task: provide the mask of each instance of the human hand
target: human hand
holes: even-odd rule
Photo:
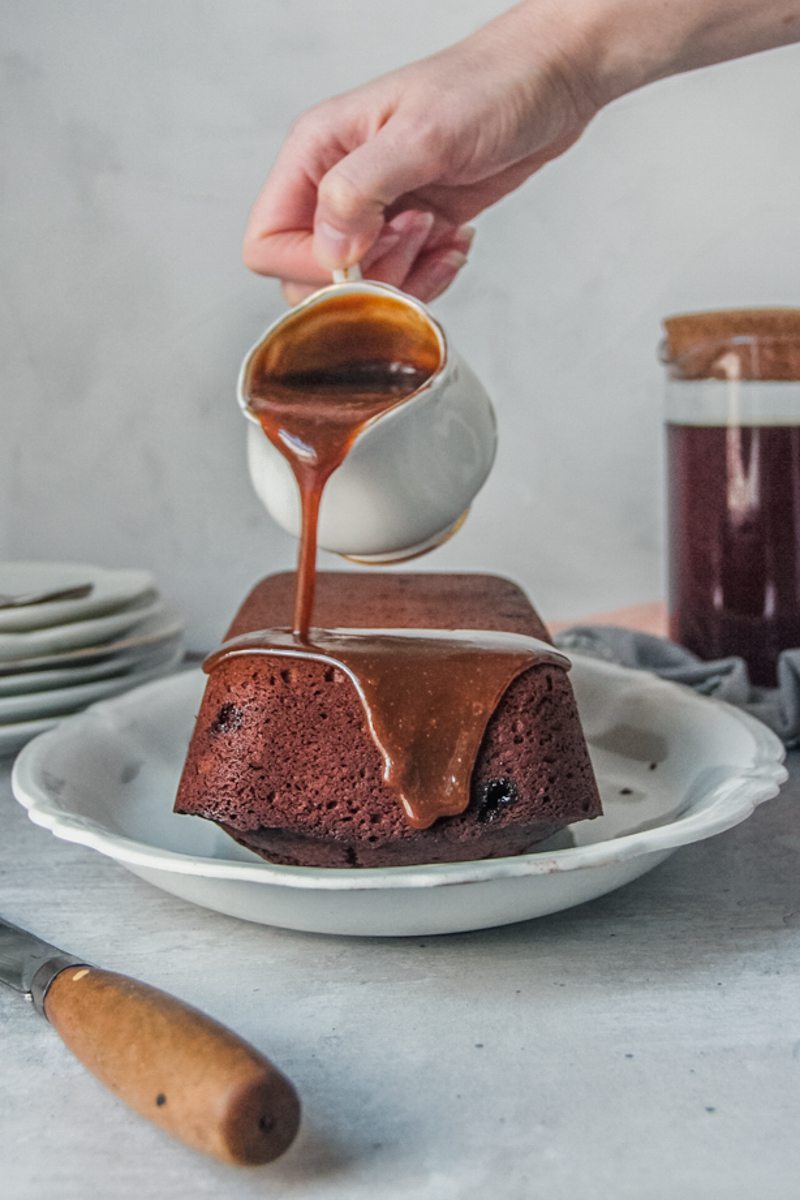
[[[295,123],[253,208],[245,235],[244,260],[254,272],[281,277],[290,303],[329,280],[332,269],[360,262],[365,275],[394,284],[426,301],[442,293],[465,263],[473,232],[467,223],[574,142],[596,110],[557,38],[540,20],[538,37],[530,26],[533,14],[552,6],[525,4],[507,14],[456,46],[396,71],[309,110]]]
[[[473,232],[467,223],[573,144],[598,110],[617,96],[665,76],[800,39],[798,0],[672,0],[666,7],[662,0],[525,0],[470,37],[443,52],[400,69],[307,111],[295,124],[251,212],[243,246],[244,261],[254,272],[281,277],[290,303],[329,280],[331,270],[359,263],[369,277],[390,282],[427,301],[442,293],[465,263]]]

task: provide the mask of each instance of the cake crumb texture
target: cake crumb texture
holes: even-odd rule
[[[245,654],[222,662],[209,678],[180,786],[175,810],[214,820],[240,843],[273,862],[313,866],[384,866],[516,855],[574,821],[599,815],[601,807],[567,672],[551,664],[536,665],[512,681],[489,722],[474,769],[468,809],[422,830],[411,828],[395,793],[384,784],[382,757],[371,736],[356,689],[345,673],[323,662]],[[501,629],[549,640],[546,629],[520,589],[508,581],[489,576],[388,574],[373,576],[340,572],[320,575],[316,619],[323,626]],[[267,578],[249,594],[228,632],[229,637],[261,628],[285,626],[290,618],[294,577],[288,574]]]

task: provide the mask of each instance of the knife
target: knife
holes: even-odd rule
[[[245,1166],[266,1163],[280,1156],[294,1140],[300,1121],[300,1103],[292,1083],[258,1051],[222,1025],[178,999],[137,980],[92,966],[0,918],[0,981],[26,996],[83,1064],[129,1106],[187,1144],[226,1162]]]

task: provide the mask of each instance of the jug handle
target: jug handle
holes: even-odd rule
[[[337,284],[349,282],[357,282],[363,279],[362,273],[359,264],[355,264],[348,267],[333,270],[333,282]]]

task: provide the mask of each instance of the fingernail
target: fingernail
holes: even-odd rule
[[[451,249],[446,252],[435,260],[431,265],[431,269],[434,274],[439,274],[452,277],[465,266],[468,260],[466,255],[459,250]]]
[[[466,255],[457,250],[451,249],[434,259],[429,265],[425,273],[425,284],[429,299],[434,299],[451,284],[458,273],[468,261]]]
[[[414,215],[416,218],[412,230],[425,240],[435,224],[435,217],[433,213],[427,212],[420,212]]]
[[[426,237],[433,226],[435,219],[434,214],[420,210],[405,210],[392,220],[391,227],[405,239],[413,235]]]
[[[457,229],[453,240],[456,244],[459,250],[467,254],[474,240],[476,233],[476,227],[469,225],[463,225]]]
[[[352,237],[324,221],[319,221],[315,227],[313,248],[315,256],[322,267],[329,269],[341,268],[352,265],[357,260],[356,243]]]

